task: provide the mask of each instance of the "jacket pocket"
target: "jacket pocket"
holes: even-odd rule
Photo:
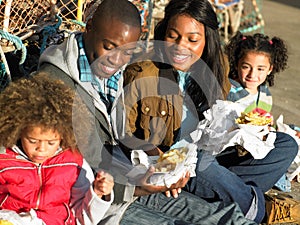
[[[171,102],[170,105],[163,96],[158,97],[151,97],[147,97],[141,100],[141,115],[140,126],[143,130],[145,139],[148,140],[152,135],[151,141],[153,144],[157,144],[157,138],[162,139],[166,136],[166,132],[172,132],[172,130],[166,131],[166,129],[170,128],[170,121],[172,121],[172,112],[173,110]]]

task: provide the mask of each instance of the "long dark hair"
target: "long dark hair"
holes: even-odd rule
[[[206,42],[203,53],[200,59],[192,66],[191,71],[192,72],[191,77],[187,82],[186,92],[191,98],[198,111],[198,115],[201,116],[203,111],[210,107],[214,103],[216,99],[224,98],[226,96],[225,79],[224,59],[222,51],[220,38],[218,30],[218,22],[216,14],[211,4],[206,0],[171,0],[166,7],[164,18],[156,25],[154,33],[154,39],[163,41],[165,38],[166,32],[170,19],[177,15],[187,15],[202,23],[205,27],[205,38]],[[163,48],[160,47],[155,49],[156,53],[163,58],[166,58]],[[216,95],[215,88],[219,89],[219,94]],[[214,82],[207,81],[209,80],[214,80]]]

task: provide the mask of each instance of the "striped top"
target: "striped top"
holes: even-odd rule
[[[234,80],[230,79],[231,87],[230,91],[227,97],[227,100],[234,102],[240,103],[240,104],[245,106],[244,112],[248,113],[254,111],[254,112],[258,112],[262,115],[267,114],[265,113],[270,113],[272,108],[272,98],[271,94],[267,85],[260,85],[259,88],[258,93],[254,95],[249,93],[241,84]]]

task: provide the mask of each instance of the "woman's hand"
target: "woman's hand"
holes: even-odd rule
[[[114,185],[114,181],[112,176],[108,173],[104,171],[101,170],[97,172],[95,179],[93,183],[93,187],[94,191],[98,196],[99,198],[103,198],[106,201],[110,201],[110,194],[112,191]]]

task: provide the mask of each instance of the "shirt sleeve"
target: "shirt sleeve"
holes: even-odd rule
[[[100,222],[106,212],[110,206],[114,198],[114,194],[112,191],[110,201],[105,201],[98,197],[96,193],[93,190],[92,184],[94,180],[94,175],[92,170],[88,163],[84,160],[79,176],[76,183],[72,188],[71,193],[71,207],[75,215],[76,220],[77,224],[86,225],[95,225]]]

